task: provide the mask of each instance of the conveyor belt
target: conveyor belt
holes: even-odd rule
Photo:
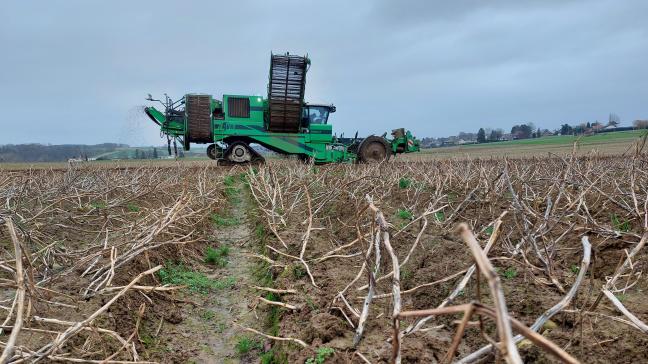
[[[187,122],[188,142],[195,143],[212,143],[213,139],[211,121],[211,96],[207,95],[187,95],[185,98],[185,106]]]
[[[307,68],[309,62],[307,57],[287,55],[271,55],[271,59],[270,74],[268,88],[268,95],[269,109],[268,130],[274,132],[299,132],[299,128],[301,123],[302,107],[303,103]]]

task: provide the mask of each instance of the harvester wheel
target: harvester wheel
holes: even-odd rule
[[[251,161],[252,157],[252,154],[249,147],[244,143],[238,142],[240,143],[233,143],[228,149],[227,153],[226,158],[233,162],[238,163],[243,163]]]
[[[305,164],[309,164],[313,163],[313,159],[312,157],[305,154],[299,154],[298,157],[301,162]]]
[[[358,161],[364,163],[379,163],[383,161],[388,160],[391,154],[387,142],[384,138],[376,136],[369,136],[362,141],[358,147]]]
[[[214,144],[210,144],[207,148],[207,155],[210,159],[214,160],[217,159],[216,150],[216,145]]]
[[[266,160],[245,142],[241,141],[231,143],[228,148],[225,150],[223,159],[219,159],[219,165],[232,165],[252,163],[253,164],[258,164],[262,163]]]

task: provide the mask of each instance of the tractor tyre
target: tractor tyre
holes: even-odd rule
[[[379,163],[385,161],[389,159],[391,155],[391,151],[388,143],[384,138],[377,136],[369,136],[362,141],[358,147],[358,161],[362,163]]]

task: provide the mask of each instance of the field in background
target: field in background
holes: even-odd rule
[[[206,158],[198,157],[195,158],[191,157],[177,160],[173,159],[141,160],[120,160],[110,161],[112,160],[100,161],[76,162],[72,165],[87,167],[99,167],[109,169],[118,169],[144,167],[186,167],[208,165],[210,160]],[[55,170],[68,169],[71,164],[67,162],[36,162],[32,163],[0,163],[0,170],[11,171],[27,170],[31,169],[35,170],[50,169]]]
[[[421,154],[408,155],[406,159],[419,159],[457,157],[475,158],[480,157],[520,157],[545,156],[549,153],[560,154],[571,153],[575,142],[577,154],[582,155],[595,151],[600,154],[611,155],[617,155],[625,152],[640,138],[646,134],[646,130],[637,130],[596,134],[591,136],[554,136],[532,139],[516,140],[512,141],[436,148],[422,150]]]

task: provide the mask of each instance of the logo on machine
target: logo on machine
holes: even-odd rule
[[[344,151],[346,149],[344,145],[327,145],[326,148],[329,151],[335,150],[338,151]]]

